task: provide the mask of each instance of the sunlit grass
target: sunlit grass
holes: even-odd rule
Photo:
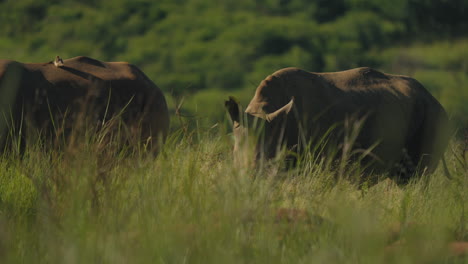
[[[4,263],[140,263],[190,262],[195,263],[383,263],[463,263],[467,257],[454,257],[448,247],[450,241],[467,240],[468,179],[452,153],[448,152],[448,164],[456,180],[447,179],[440,168],[434,174],[400,187],[387,180],[371,187],[359,188],[357,184],[346,179],[336,182],[333,171],[319,165],[302,162],[299,168],[287,171],[273,167],[260,171],[249,170],[235,166],[231,152],[232,141],[223,133],[211,130],[189,133],[175,132],[170,136],[164,150],[155,158],[141,153],[133,155],[117,155],[110,152],[96,153],[92,139],[70,152],[45,151],[29,145],[24,156],[15,158],[5,155],[0,161],[0,261]]]

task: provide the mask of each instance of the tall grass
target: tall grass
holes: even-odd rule
[[[297,169],[286,171],[273,167],[260,171],[249,170],[238,166],[233,162],[231,139],[222,131],[210,130],[190,133],[174,132],[168,139],[164,148],[156,158],[141,152],[131,155],[121,155],[112,151],[96,151],[96,140],[83,140],[70,151],[45,150],[29,144],[23,157],[3,156],[0,160],[0,262],[5,263],[467,263],[467,257],[455,257],[449,249],[449,242],[468,239],[468,177],[450,150],[447,156],[449,166],[456,180],[447,179],[440,168],[432,175],[399,187],[389,181],[383,181],[373,187],[360,187],[348,180],[334,181],[334,172],[318,161],[314,163],[303,161]],[[453,142],[453,147],[459,147],[462,143]]]

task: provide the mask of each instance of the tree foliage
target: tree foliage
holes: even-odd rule
[[[388,46],[403,39],[411,41],[423,37],[455,36],[466,34],[467,21],[464,16],[468,3],[463,0],[446,1],[436,0],[399,0],[393,1],[371,0],[319,0],[315,1],[295,0],[234,0],[214,1],[198,0],[160,1],[138,0],[94,1],[21,0],[0,2],[0,22],[3,28],[0,32],[1,57],[29,61],[45,61],[58,54],[64,57],[87,55],[104,60],[127,60],[140,66],[167,91],[183,92],[209,88],[235,89],[246,86],[250,79],[263,76],[281,67],[293,65],[315,71],[344,69],[361,65],[376,65],[377,61],[367,55],[370,50]]]

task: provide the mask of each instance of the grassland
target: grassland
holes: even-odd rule
[[[173,132],[163,150],[155,159],[144,153],[129,155],[123,152],[104,148],[92,139],[61,152],[41,150],[35,145],[28,146],[24,157],[4,156],[0,161],[0,262],[5,263],[468,263],[468,256],[456,256],[450,242],[468,240],[468,179],[466,167],[459,161],[462,142],[452,142],[446,157],[453,179],[449,181],[440,168],[431,176],[425,175],[406,186],[397,186],[387,179],[372,187],[359,187],[351,180],[354,176],[351,169],[338,181],[333,167],[321,162],[305,162],[297,169],[286,171],[278,169],[278,163],[262,171],[250,170],[235,164],[231,152],[231,139],[220,127],[191,133]]]

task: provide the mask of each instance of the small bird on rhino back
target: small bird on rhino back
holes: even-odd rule
[[[54,61],[54,65],[57,67],[61,67],[64,66],[64,62],[63,62],[62,58],[61,58],[58,56],[57,55]]]

